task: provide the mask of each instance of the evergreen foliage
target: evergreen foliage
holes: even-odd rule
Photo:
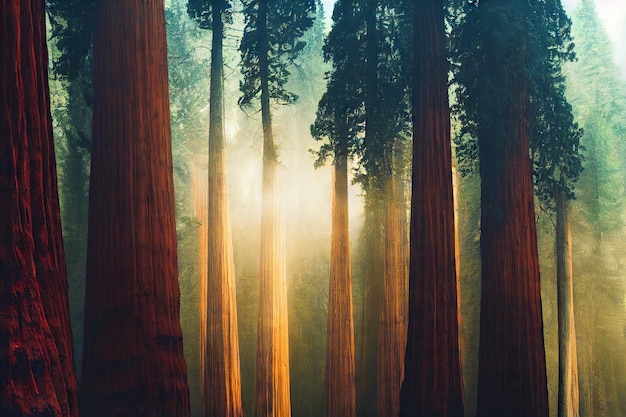
[[[316,0],[305,0],[298,2],[287,0],[269,0],[268,4],[266,22],[259,22],[259,0],[243,0],[243,11],[245,18],[245,26],[240,48],[242,59],[241,71],[243,75],[243,79],[240,84],[242,95],[239,101],[240,106],[245,107],[253,106],[253,101],[261,96],[261,65],[259,65],[259,58],[261,51],[268,51],[268,80],[270,97],[280,103],[287,104],[294,102],[298,97],[285,88],[290,74],[289,66],[304,48],[305,42],[301,39],[305,31],[312,26],[315,16]],[[267,28],[267,38],[259,35],[259,23]]]

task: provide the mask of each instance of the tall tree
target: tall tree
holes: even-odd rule
[[[452,182],[452,162],[447,80],[446,39],[444,23],[444,2],[440,0],[423,0],[415,3],[413,13],[414,53],[413,104],[413,178],[412,182],[410,267],[409,278],[409,325],[404,378],[400,403],[400,416],[464,416],[463,387],[459,341],[459,322],[456,267],[455,259],[454,208]]]
[[[243,81],[240,86],[242,93],[239,103],[243,106],[251,105],[254,99],[260,98],[263,139],[263,145],[260,286],[257,340],[257,360],[255,394],[255,411],[257,417],[290,417],[288,324],[287,319],[287,297],[282,210],[279,200],[280,194],[277,185],[278,154],[273,133],[270,103],[274,100],[285,103],[291,103],[297,98],[284,88],[289,75],[288,65],[305,45],[300,39],[304,31],[312,25],[316,3],[314,0],[307,0],[297,3],[286,0],[244,0],[245,29],[241,43]]]
[[[572,109],[565,96],[565,78],[561,69],[563,64],[574,59],[573,44],[570,33],[571,23],[559,0],[543,2],[536,7],[531,21],[536,29],[532,31],[529,49],[531,74],[530,95],[532,99],[530,109],[531,142],[535,187],[538,198],[546,211],[555,213],[555,242],[558,330],[558,387],[557,410],[559,417],[579,416],[578,360],[574,311],[572,252],[572,243],[569,220],[569,200],[574,197],[574,185],[582,170],[582,156],[579,144],[582,132],[574,121]]]
[[[459,104],[464,112],[461,118],[465,131],[477,138],[480,157],[481,195],[481,248],[482,276],[477,415],[481,417],[503,416],[548,416],[548,399],[536,230],[533,199],[532,169],[529,154],[529,82],[527,74],[529,19],[533,7],[525,0],[515,0],[504,3],[492,0],[483,0],[478,7],[467,11],[459,36],[460,44],[456,77]]]
[[[573,247],[573,266],[576,272],[575,298],[578,311],[577,332],[579,343],[580,402],[581,416],[606,416],[623,414],[626,410],[626,403],[618,393],[623,391],[626,381],[623,361],[618,359],[626,340],[622,337],[625,319],[623,307],[625,258],[622,250],[616,250],[624,239],[625,186],[624,141],[620,140],[626,133],[623,122],[626,115],[626,94],[618,69],[613,60],[611,43],[595,8],[595,1],[582,0],[572,15],[572,34],[576,42],[577,61],[567,65],[568,95],[577,121],[585,132],[580,142],[584,147],[585,167],[577,186],[577,199],[571,203],[570,214],[572,233],[580,243]]]
[[[315,122],[310,129],[315,139],[328,141],[321,146],[316,165],[321,165],[329,156],[333,157],[333,179],[331,249],[327,337],[326,344],[325,403],[327,417],[356,417],[355,354],[352,283],[348,213],[348,165],[354,154],[363,114],[358,92],[362,83],[359,73],[360,64],[358,58],[360,43],[355,27],[360,25],[353,2],[341,0],[335,3],[333,14],[333,27],[324,44],[325,59],[332,62],[332,69],[330,73],[326,92],[320,101]]]
[[[0,35],[0,48],[3,58],[0,64],[0,128],[3,133],[0,139],[0,210],[3,214],[0,224],[0,272],[2,279],[0,298],[2,321],[0,325],[0,356],[2,372],[0,387],[0,414],[10,416],[78,416],[77,393],[67,292],[67,278],[62,239],[50,108],[44,3],[28,1],[5,1],[0,6],[1,24]]]
[[[140,2],[116,0],[100,3],[94,41],[94,114],[89,209],[89,221],[82,390],[81,412],[94,417],[116,415],[189,416],[189,398],[179,316],[179,302],[169,106],[168,98],[165,19],[163,1]]]
[[[224,118],[224,89],[223,54],[224,18],[230,18],[230,3],[224,0],[203,1],[191,0],[188,4],[188,10],[191,16],[196,18],[201,28],[208,28],[212,30],[210,83],[208,190],[208,216],[207,235],[208,265],[207,284],[200,287],[205,289],[202,294],[201,304],[206,306],[203,310],[206,314],[206,319],[200,321],[207,327],[200,332],[205,334],[206,340],[201,340],[203,360],[202,380],[204,416],[228,416],[237,417],[242,415],[241,390],[234,265],[229,215],[226,178]]]

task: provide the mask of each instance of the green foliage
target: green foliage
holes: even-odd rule
[[[285,86],[290,74],[289,67],[305,46],[305,42],[301,39],[305,31],[312,26],[315,15],[316,0],[305,0],[297,2],[286,0],[243,0],[243,11],[245,18],[245,28],[239,49],[242,57],[241,68],[243,79],[240,84],[242,95],[239,101],[240,106],[245,107],[252,106],[254,100],[260,97],[261,89],[261,66],[259,60],[263,52],[267,50],[267,78],[270,98],[285,104],[294,102],[298,97],[286,90]],[[267,2],[267,13],[265,22],[259,21],[259,1]]]
[[[46,4],[52,36],[60,54],[53,62],[53,71],[60,76],[71,80],[77,77],[85,67],[90,67],[91,50],[96,19],[97,0],[46,0]]]
[[[478,131],[496,133],[498,137],[506,138],[506,125],[507,115],[503,112],[509,101],[515,99],[510,92],[501,90],[504,74],[491,57],[500,57],[504,61],[512,52],[512,48],[522,48],[525,52],[525,67],[513,69],[528,85],[530,99],[529,118],[535,189],[541,202],[548,208],[553,207],[553,196],[556,189],[564,190],[570,198],[574,197],[573,186],[582,171],[582,160],[580,142],[582,132],[574,121],[571,108],[565,96],[565,80],[561,68],[565,62],[574,59],[574,46],[570,33],[571,23],[562,7],[560,0],[546,0],[530,2],[525,0],[517,2],[515,7],[505,8],[481,3],[478,7],[457,8],[451,19],[454,35],[452,49],[453,69],[457,102],[452,108],[462,127],[456,140],[460,172],[466,174],[475,169],[479,160]]]
[[[222,12],[223,16],[227,22],[232,22],[232,2],[228,0],[188,0],[187,5],[187,12],[190,18],[195,20],[199,28],[204,29],[211,29],[212,21],[212,8],[215,7],[219,8]]]
[[[333,14],[333,27],[326,39],[323,47],[325,62],[332,62],[332,69],[327,75],[327,89],[319,103],[315,122],[311,127],[311,134],[316,140],[325,142],[317,153],[316,167],[322,166],[332,154],[335,157],[351,158],[354,153],[362,134],[365,120],[363,96],[365,75],[362,60],[364,53],[364,44],[362,34],[365,29],[362,16],[351,0],[338,0],[334,7]],[[346,150],[348,155],[339,155],[342,147]],[[345,144],[339,147],[340,140]],[[342,126],[336,126],[339,120]]]

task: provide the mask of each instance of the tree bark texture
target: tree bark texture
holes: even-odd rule
[[[380,313],[380,320],[378,346],[378,417],[393,417],[398,416],[400,408],[400,392],[404,374],[404,360],[406,348],[407,326],[407,276],[408,272],[406,264],[404,238],[406,231],[406,225],[402,220],[401,210],[406,210],[403,202],[404,196],[400,195],[399,180],[395,174],[390,178],[385,205],[384,254],[383,263],[384,267],[382,299],[382,309]]]
[[[207,304],[208,300],[207,285],[208,281],[207,277],[208,273],[208,193],[207,170],[200,166],[196,165],[191,168],[192,182],[192,192],[194,203],[194,216],[200,223],[198,227],[198,266],[199,272],[198,276],[199,308],[199,322],[200,326],[199,331],[199,360],[201,371],[200,383],[203,407],[206,407],[206,382],[204,377],[207,367],[205,354],[207,341]]]
[[[356,417],[355,355],[352,286],[349,231],[348,192],[347,146],[343,146],[341,151],[336,151],[334,170],[334,181],[332,205],[332,221],[330,271],[327,338],[326,349],[326,368],[325,383],[326,417]],[[339,135],[345,134],[345,129],[337,129]],[[338,140],[345,145],[345,141],[341,136]]]
[[[257,348],[255,398],[256,417],[291,417],[290,390],[286,266],[284,239],[284,220],[277,178],[277,153],[274,141],[270,107],[269,74],[269,43],[267,25],[268,0],[258,0],[258,29],[260,39],[259,66],[261,85],[261,104],[263,140],[261,237],[259,310],[257,332]]]
[[[478,127],[481,183],[481,250],[482,274],[477,417],[548,417],[548,400],[537,243],[531,165],[529,156],[528,89],[525,71],[525,31],[520,25],[524,18],[515,17],[525,3],[517,0],[504,6],[498,2],[483,2],[477,8],[487,22],[500,17],[499,27],[503,27],[510,18],[512,34],[507,38],[497,37],[498,32],[485,34],[485,79],[506,93],[499,96],[497,106],[491,103],[490,119],[483,117]],[[476,97],[483,104],[494,98]],[[495,13],[505,13],[503,17]]]
[[[556,255],[558,326],[559,352],[558,389],[558,417],[579,417],[580,413],[579,399],[578,366],[575,323],[573,281],[572,252],[572,245],[568,211],[568,202],[567,197],[563,191],[557,190],[555,194],[556,212]]]
[[[213,1],[212,10],[212,29],[210,103],[209,158],[208,171],[208,224],[207,228],[208,248],[208,271],[205,297],[201,303],[206,305],[206,340],[202,351],[204,356],[203,383],[204,413],[205,417],[221,416],[228,417],[242,417],[241,389],[234,264],[226,178],[224,118],[223,75],[223,30],[222,7]]]
[[[409,323],[404,382],[402,387],[400,417],[430,416],[435,417],[462,417],[464,412],[459,329],[459,316],[456,256],[450,125],[447,84],[446,41],[444,25],[444,3],[440,0],[419,0],[414,5],[414,49],[413,138],[413,157],[409,289]]]
[[[94,41],[94,110],[92,156],[89,204],[89,220],[82,390],[81,410],[87,416],[189,416],[189,397],[180,323],[180,296],[178,280],[166,49],[164,2],[156,0],[138,2],[126,0],[100,1]]]
[[[49,97],[44,3],[30,1],[5,1],[0,6],[0,51],[3,58],[0,62],[0,211],[0,327],[0,415],[5,416],[77,416],[77,393],[67,292],[67,278],[62,239]]]

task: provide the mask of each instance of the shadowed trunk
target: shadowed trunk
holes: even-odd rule
[[[208,225],[207,229],[208,245],[208,279],[202,304],[206,303],[206,340],[202,351],[205,357],[203,373],[204,416],[240,417],[242,413],[240,373],[235,284],[235,277],[231,231],[228,207],[224,137],[223,56],[223,31],[222,8],[214,0],[212,8],[212,28],[210,106],[209,154],[208,175]]]
[[[326,358],[325,392],[326,404],[326,417],[356,417],[355,356],[350,245],[349,235],[347,146],[345,123],[340,122],[341,116],[335,116],[338,136],[335,154],[331,242],[330,272]]]
[[[413,135],[413,159],[409,288],[409,329],[406,353],[405,376],[402,388],[400,417],[418,416],[459,417],[464,416],[459,330],[456,251],[449,110],[447,84],[447,67],[445,51],[444,6],[442,0],[421,0],[415,3],[414,18],[414,50]]]
[[[67,292],[67,276],[64,256],[57,189],[56,166],[53,144],[47,72],[48,60],[45,30],[44,3],[28,1],[5,1],[0,6],[0,50],[3,57],[0,63],[0,191],[0,265],[0,291],[0,415],[5,416],[77,416],[77,393]]]
[[[558,327],[559,348],[558,417],[579,417],[579,395],[577,354],[573,291],[573,276],[571,235],[568,212],[568,200],[564,192],[557,190],[555,194],[556,212],[556,251],[557,283]]]
[[[393,417],[398,416],[400,408],[400,393],[404,372],[404,360],[406,348],[407,322],[407,310],[406,305],[407,281],[406,248],[404,242],[404,237],[406,233],[406,225],[401,211],[405,210],[404,201],[404,196],[399,185],[402,180],[394,174],[390,180],[385,203],[385,211],[383,276],[382,307],[380,314],[380,321],[378,347],[378,417]]]
[[[153,0],[139,2],[124,0],[100,1],[94,44],[94,114],[90,189],[85,322],[81,411],[88,417],[121,416],[189,416],[189,397],[179,314],[179,291],[178,280],[166,50],[164,2]]]
[[[262,194],[260,274],[259,311],[258,316],[255,400],[256,417],[287,417],[291,416],[290,393],[287,300],[286,271],[284,240],[284,221],[277,181],[277,153],[274,141],[270,108],[268,53],[268,39],[267,22],[268,0],[259,0],[258,6],[259,68],[261,83],[261,105],[263,136],[263,155]]]
[[[496,97],[500,101],[490,120],[482,119],[478,127],[480,156],[481,192],[481,250],[482,274],[477,417],[548,417],[548,399],[539,274],[539,269],[531,167],[529,155],[528,90],[525,68],[526,55],[523,16],[529,6],[522,0],[517,0],[503,5],[498,2],[482,2],[477,10],[494,30],[505,27],[518,28],[510,37],[500,38],[497,31],[489,32],[485,23],[485,78],[507,94]],[[480,102],[492,101],[493,97],[477,97]],[[492,91],[486,86],[486,92]]]

